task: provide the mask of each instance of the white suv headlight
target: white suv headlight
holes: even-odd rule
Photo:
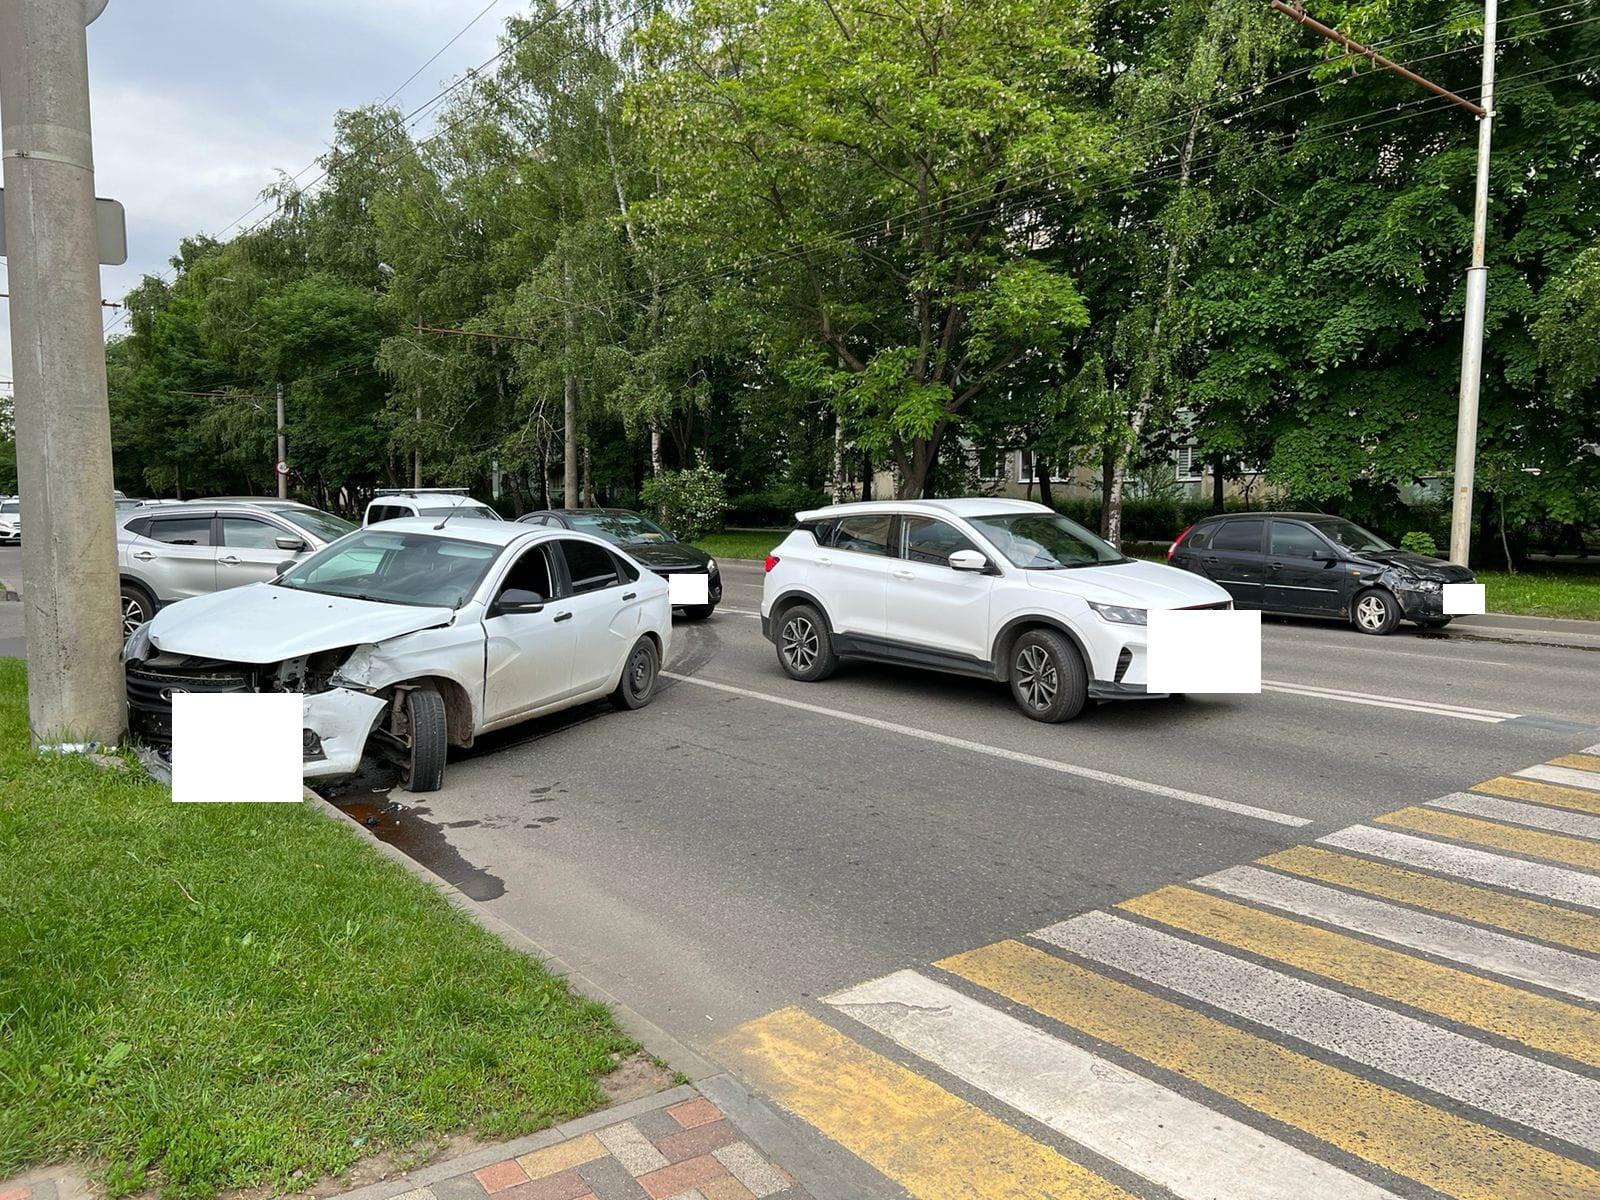
[[[1107,604],[1090,601],[1088,606],[1100,617],[1110,622],[1143,626],[1147,624],[1147,609]]]

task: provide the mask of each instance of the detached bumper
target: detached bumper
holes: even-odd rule
[[[387,702],[380,698],[343,688],[335,688],[325,692],[306,696],[304,701],[303,776],[307,779],[320,779],[352,774],[360,764],[368,738]]]

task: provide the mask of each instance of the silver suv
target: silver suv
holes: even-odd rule
[[[176,601],[276,577],[284,563],[305,552],[319,550],[357,527],[353,523],[308,505],[286,500],[247,497],[206,499],[118,513],[118,553],[124,637],[153,616],[159,607]]]

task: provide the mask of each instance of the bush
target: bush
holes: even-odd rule
[[[666,472],[645,482],[641,491],[642,499],[654,512],[658,520],[681,540],[689,541],[721,529],[728,505],[722,476],[702,460],[694,468]]]
[[[726,519],[728,524],[740,527],[766,528],[790,526],[797,512],[822,507],[830,502],[827,493],[823,489],[792,482],[778,484],[766,489],[738,494],[731,499]]]
[[[1400,542],[1401,548],[1407,551],[1432,557],[1438,556],[1436,543],[1430,533],[1423,531],[1412,531],[1403,535]]]

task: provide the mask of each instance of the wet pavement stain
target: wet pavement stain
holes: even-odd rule
[[[489,901],[501,897],[506,891],[503,879],[467,861],[448,841],[443,826],[425,820],[430,811],[425,807],[410,807],[379,793],[363,797],[346,796],[329,798],[346,816],[367,827],[382,841],[395,847],[474,900]],[[454,824],[477,824],[471,821]]]

